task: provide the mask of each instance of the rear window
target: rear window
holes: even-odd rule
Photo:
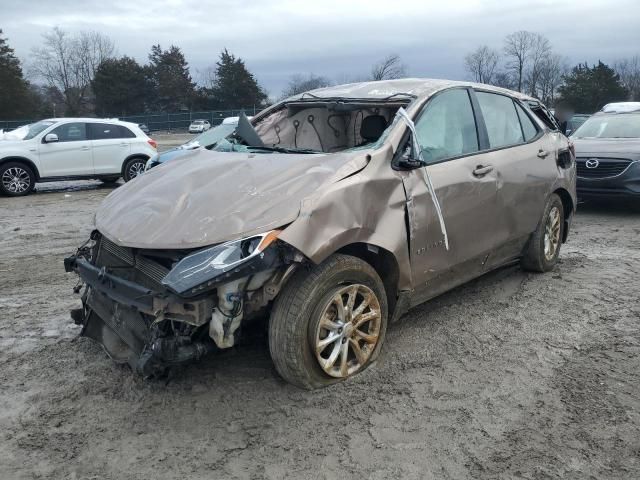
[[[517,112],[513,100],[509,97],[503,95],[484,92],[476,92],[485,122],[491,148],[499,148],[518,144],[524,142],[523,134]]]
[[[132,131],[125,127],[120,125],[97,123],[89,123],[89,130],[91,133],[91,138],[95,140],[108,139],[135,138],[135,135]]]
[[[520,105],[516,104],[516,109],[521,123],[525,141],[529,141],[533,139],[538,133],[538,129],[535,124]]]

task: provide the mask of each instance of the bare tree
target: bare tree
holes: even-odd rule
[[[505,39],[504,52],[507,59],[507,66],[508,72],[512,75],[515,80],[515,86],[518,91],[523,91],[525,68],[531,54],[533,38],[533,33],[526,31],[519,31],[508,35]]]
[[[555,101],[558,87],[563,83],[563,76],[568,72],[569,68],[567,59],[557,54],[550,54],[539,66],[537,89],[538,96],[546,105],[553,105]]]
[[[332,85],[331,81],[325,77],[315,75],[311,73],[305,76],[300,74],[292,75],[289,80],[288,85],[282,93],[282,98],[289,97],[307,91]]]
[[[43,35],[43,46],[32,50],[33,63],[31,68],[34,74],[44,80],[49,87],[58,89],[64,97],[67,113],[73,115],[77,115],[85,110],[89,95],[91,82],[100,63],[104,60],[113,56],[115,48],[113,42],[107,37],[97,32],[81,32],[78,36],[72,37],[62,30],[56,27],[50,32]]]
[[[407,73],[407,68],[401,61],[400,56],[396,54],[391,54],[373,66],[370,75],[370,80],[381,80],[396,79],[406,77]]]
[[[541,71],[544,65],[548,65],[552,50],[549,40],[545,37],[536,33],[530,33],[530,41],[529,64],[526,69],[525,78],[529,93],[532,96],[538,96],[538,90]]]
[[[514,84],[514,80],[508,72],[500,70],[500,71],[495,72],[492,80],[491,84],[499,87],[513,90],[515,88]]]
[[[495,73],[500,58],[498,52],[485,45],[479,47],[473,52],[469,53],[465,58],[465,68],[475,82],[490,84],[493,82]]]
[[[614,68],[620,77],[620,79],[625,87],[629,92],[629,100],[640,100],[640,56],[636,55],[636,56],[618,61],[614,64]]]

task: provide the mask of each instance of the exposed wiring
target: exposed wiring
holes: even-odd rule
[[[293,125],[295,130],[294,137],[294,145],[296,149],[297,147],[297,141],[298,129],[300,125],[299,119],[298,121],[297,119],[293,121]]]
[[[280,127],[277,123],[274,127],[274,130],[277,136],[278,140],[278,142],[274,144],[273,145],[273,146],[280,145],[281,141],[280,134],[279,136],[281,129]]]
[[[311,125],[316,135],[320,145],[322,151],[324,152],[324,146],[320,135],[314,123],[314,118],[316,118],[312,115],[308,115],[307,119],[308,121]]]

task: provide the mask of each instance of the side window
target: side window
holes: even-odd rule
[[[535,124],[520,105],[515,104],[518,115],[522,128],[524,136],[525,141],[529,141],[535,137],[538,133],[538,128]]]
[[[485,121],[491,149],[515,145],[524,142],[523,134],[513,100],[509,97],[504,95],[484,92],[475,92]]]
[[[475,120],[468,92],[464,89],[455,89],[439,93],[429,101],[416,123],[417,141],[420,146],[424,160],[429,163],[478,151],[479,147]]]
[[[91,133],[91,137],[93,140],[114,139],[125,138],[129,138],[134,135],[127,129],[119,125],[106,124],[102,123],[90,123],[89,126]]]
[[[58,126],[49,133],[57,134],[59,142],[65,142],[82,141],[87,139],[86,130],[86,124],[82,123],[69,123]]]
[[[120,130],[120,134],[121,138],[135,138],[136,136],[133,132],[126,127],[124,126],[118,126],[118,127]]]

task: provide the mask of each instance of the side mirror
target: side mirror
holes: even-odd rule
[[[415,169],[423,167],[427,165],[424,161],[417,158],[413,151],[412,144],[410,140],[406,145],[398,161],[398,166],[404,169],[408,170]]]
[[[50,133],[46,135],[44,139],[44,143],[49,143],[58,142],[59,140],[57,134],[51,133]]]

